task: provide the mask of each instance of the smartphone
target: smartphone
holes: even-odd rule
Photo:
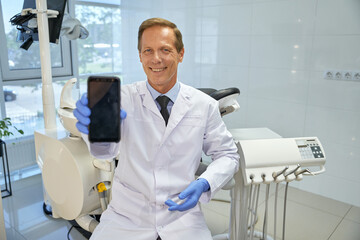
[[[87,83],[88,85],[88,105],[91,111],[89,129],[89,133],[88,137],[90,142],[120,142],[120,80],[118,77],[98,76],[90,76]]]

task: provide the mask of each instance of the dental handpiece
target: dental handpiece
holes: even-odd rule
[[[303,169],[299,171],[295,172],[296,177],[297,176],[301,174],[308,173],[311,175],[314,175],[308,168],[307,169]]]
[[[284,174],[285,178],[294,173],[300,168],[300,163],[299,165],[298,163],[296,168],[292,170],[287,173],[285,172]]]
[[[277,172],[273,172],[272,175],[272,177],[276,180],[277,177],[283,174],[284,174],[284,172],[290,167],[286,166],[283,170]]]

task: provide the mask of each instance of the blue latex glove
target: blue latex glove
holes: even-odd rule
[[[202,178],[200,178],[195,181],[194,181],[182,192],[178,196],[180,200],[186,199],[183,203],[179,204],[176,203],[170,199],[169,199],[164,203],[169,206],[168,210],[173,211],[177,210],[178,211],[185,211],[190,209],[196,206],[202,193],[207,191],[211,188],[207,180]]]
[[[85,134],[89,134],[88,127],[90,123],[90,119],[91,111],[89,107],[88,106],[88,102],[87,93],[84,93],[81,97],[76,103],[76,108],[73,112],[74,116],[76,117],[78,121],[76,124],[77,129],[81,132]],[[127,114],[124,110],[120,110],[120,118],[121,120],[125,119]]]

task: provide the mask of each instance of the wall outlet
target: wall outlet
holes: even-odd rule
[[[334,72],[330,70],[326,70],[323,75],[324,79],[331,80],[335,79],[334,78]]]
[[[347,81],[355,81],[360,82],[360,71],[342,70],[325,70],[323,73],[323,78],[328,80]]]
[[[360,83],[360,71],[358,72],[353,72],[352,76],[352,80],[355,81],[359,81]]]
[[[343,75],[341,71],[335,71],[334,74],[334,80],[342,80],[343,79]]]
[[[343,80],[350,81],[352,80],[353,74],[351,71],[344,71],[343,70],[342,75]]]

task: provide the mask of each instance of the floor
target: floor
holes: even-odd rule
[[[286,239],[293,240],[360,240],[360,208],[347,204],[289,187],[286,216]],[[13,196],[2,199],[3,203],[6,232],[8,240],[60,240],[67,239],[68,232],[71,226],[67,221],[60,219],[54,219],[45,215],[42,210],[43,200],[43,193],[41,175],[38,174],[27,178],[12,182],[13,192]],[[229,191],[221,191],[216,196],[216,200],[202,206],[208,225],[214,235],[227,232],[230,212],[229,197]],[[284,193],[284,185],[280,185],[278,198],[277,239],[281,239],[282,227],[282,216]],[[265,204],[265,188],[263,187],[260,191],[258,214],[258,220],[255,226],[256,230],[262,230]],[[268,234],[272,237],[274,232],[273,219],[273,207],[269,207],[269,211]],[[69,239],[76,240],[83,240],[85,239],[76,229],[72,229],[69,235]],[[270,185],[270,191],[269,206],[273,206],[275,197],[274,191],[275,187]]]

